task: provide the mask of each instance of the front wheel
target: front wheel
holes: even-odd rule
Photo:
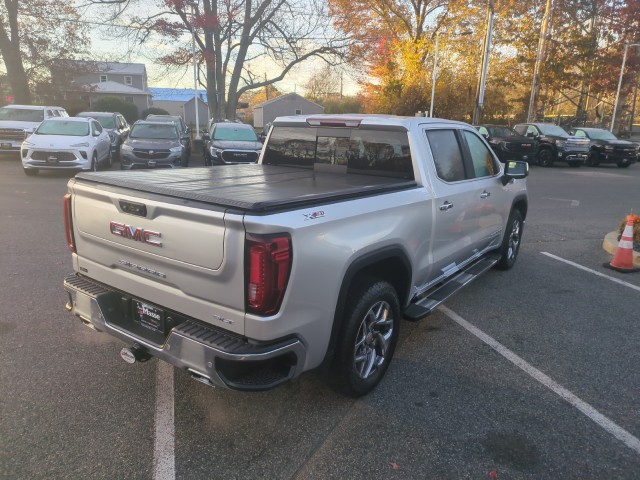
[[[539,152],[538,157],[538,165],[544,167],[551,167],[553,164],[553,155],[550,149],[544,149]]]
[[[617,163],[618,168],[625,168],[629,167],[630,163],[620,162]]]
[[[393,286],[387,282],[373,278],[362,278],[351,288],[343,314],[341,332],[337,346],[333,372],[338,388],[345,394],[356,397],[361,396],[371,391],[382,379],[392,359],[399,333],[400,313],[398,296]]]
[[[90,170],[94,172],[97,172],[99,169],[97,153],[98,152],[94,152],[92,156],[92,162],[91,160]]]
[[[496,268],[502,270],[507,270],[512,268],[516,261],[521,243],[524,224],[522,216],[519,210],[515,209],[511,213],[508,220],[502,244],[500,250],[500,259],[496,265]]]

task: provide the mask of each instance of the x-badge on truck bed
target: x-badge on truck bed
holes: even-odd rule
[[[81,173],[69,181],[64,201],[65,225],[75,271],[64,280],[68,311],[95,330],[106,332],[128,343],[121,356],[131,364],[154,356],[186,370],[204,384],[242,390],[266,390],[298,377],[303,372],[323,366],[328,379],[348,395],[365,395],[382,379],[393,356],[402,319],[419,320],[468,283],[492,267],[511,269],[518,255],[528,206],[526,189],[527,163],[498,161],[483,138],[468,124],[437,119],[357,115],[279,117],[273,124],[257,164],[188,169],[178,176],[162,171]]]

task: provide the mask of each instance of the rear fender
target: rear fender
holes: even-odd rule
[[[412,273],[411,263],[405,250],[399,246],[388,246],[372,252],[367,253],[353,260],[347,269],[342,282],[335,311],[330,340],[324,364],[330,364],[330,360],[333,356],[338,336],[342,328],[342,313],[345,307],[349,291],[358,276],[370,276],[387,281],[394,286],[398,295],[401,308],[405,307],[409,301]]]

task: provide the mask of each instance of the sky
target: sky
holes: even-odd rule
[[[123,39],[115,38],[108,28],[99,26],[100,18],[105,18],[104,12],[100,13],[94,8],[88,10],[82,18],[90,21],[90,32],[92,45],[91,50],[103,60],[138,63],[144,63],[148,74],[150,87],[187,88],[194,88],[194,79],[192,66],[177,72],[167,73],[166,69],[154,62],[153,57],[169,50],[158,38],[148,40],[142,47],[127,44]],[[294,67],[284,80],[278,82],[275,86],[284,93],[295,92],[301,94],[305,93],[304,85],[313,73],[322,69],[325,64],[320,60],[309,60]],[[343,75],[343,94],[348,95],[355,95],[358,91],[358,86],[353,75],[346,71]],[[271,71],[275,69],[275,64],[270,64],[269,60],[259,60],[255,66],[255,73],[259,76],[263,76],[265,71]],[[187,33],[184,38],[188,45],[190,37]]]

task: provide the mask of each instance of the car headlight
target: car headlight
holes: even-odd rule
[[[109,137],[112,144],[116,143],[117,139],[117,136],[112,132],[108,132]]]
[[[89,143],[88,142],[84,142],[82,143],[74,144],[70,145],[70,147],[77,148],[87,148],[89,147]]]
[[[121,150],[124,151],[133,151],[133,147],[132,146],[125,143],[121,145]]]
[[[560,148],[564,148],[566,144],[566,140],[556,140],[555,142],[556,146]]]
[[[178,147],[173,147],[168,150],[173,153],[181,153],[183,149],[183,147],[181,146],[176,146]]]

